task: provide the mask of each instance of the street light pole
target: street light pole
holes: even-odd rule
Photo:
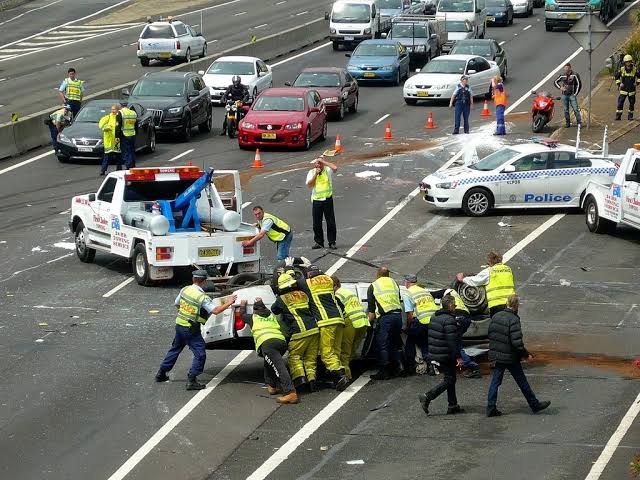
[[[593,13],[589,7],[588,40],[588,76],[589,84],[588,101],[587,124],[587,129],[590,129],[591,121],[592,95],[592,49],[592,19]],[[604,4],[603,6],[600,8],[604,8]]]

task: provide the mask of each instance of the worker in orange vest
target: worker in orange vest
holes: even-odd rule
[[[492,81],[492,86],[493,98],[495,106],[496,122],[496,130],[494,135],[505,135],[506,131],[504,114],[505,112],[507,101],[507,97],[502,78],[498,74]]]

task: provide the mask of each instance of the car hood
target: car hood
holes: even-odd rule
[[[287,112],[275,111],[258,111],[250,110],[245,117],[246,121],[253,123],[280,124],[294,123],[303,121],[306,117],[304,112],[293,112],[285,111]]]
[[[222,89],[225,89],[231,85],[232,81],[233,75],[211,74],[206,74],[202,76],[205,83],[207,87],[214,87]],[[255,75],[240,75],[242,85],[247,85],[255,79]]]
[[[178,107],[186,105],[185,99],[181,97],[161,97],[143,96],[139,97],[135,96],[130,96],[128,100],[129,103],[137,103],[141,105],[146,108],[155,109],[164,109],[172,107]]]
[[[396,57],[388,56],[383,56],[379,57],[373,56],[352,56],[350,60],[348,65],[353,66],[378,66],[395,65],[397,61]]]
[[[424,38],[399,37],[394,37],[393,39],[398,41],[404,46],[419,45],[423,45],[428,43],[428,39]]]
[[[419,85],[433,85],[454,84],[454,85],[460,81],[460,74],[450,74],[428,73],[419,73],[409,78],[405,84],[406,86]]]
[[[72,138],[81,138],[102,139],[103,136],[102,133],[98,127],[98,123],[78,122],[72,124],[64,129],[64,133],[67,137]]]
[[[341,96],[341,89],[337,87],[307,87],[313,89],[317,91],[323,99],[328,97],[332,97]]]
[[[485,176],[490,172],[476,170],[464,166],[451,168],[441,171],[435,172],[427,176],[423,180],[424,183],[435,183],[460,180],[463,178],[472,178]]]

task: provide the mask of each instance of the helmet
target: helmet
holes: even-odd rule
[[[633,62],[633,57],[630,55],[628,54],[624,56],[623,61],[624,62]]]
[[[241,84],[241,77],[238,75],[234,75],[232,78],[232,84],[237,87],[238,86]]]
[[[296,285],[296,281],[293,277],[292,272],[288,271],[287,271],[278,276],[278,289],[280,290],[284,290],[293,286]]]

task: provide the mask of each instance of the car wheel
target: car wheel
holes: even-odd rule
[[[150,274],[146,251],[144,243],[139,243],[134,247],[132,267],[134,276],[138,284],[144,286],[150,284]]]
[[[207,51],[207,45],[205,42],[203,46],[202,53],[201,58],[202,58],[206,57]]]
[[[207,119],[202,123],[198,125],[199,131],[202,133],[206,133],[211,132],[212,128],[212,112],[210,111],[207,116]]]
[[[149,58],[143,57],[141,57],[140,60],[141,66],[146,67],[148,67],[150,62]]]
[[[401,77],[400,70],[398,67],[398,69],[395,80],[393,82],[394,85],[396,86],[400,85],[401,81]]]
[[[335,41],[332,42],[332,47],[334,51],[340,50],[339,49],[340,45],[339,42]]]
[[[358,104],[359,98],[356,94],[356,96],[352,106],[349,107],[349,112],[352,113],[356,113],[358,108]]]
[[[96,250],[88,247],[87,245],[88,239],[88,232],[81,220],[76,227],[75,232],[75,247],[76,253],[80,261],[84,263],[90,263],[94,261]]]
[[[58,153],[57,158],[60,163],[65,163],[69,162],[70,158],[67,156],[60,154],[59,155]]]
[[[587,226],[590,232],[595,233],[609,233],[615,230],[615,223],[607,219],[601,217],[600,218],[596,201],[591,196],[587,201],[585,211],[585,217]]]
[[[416,99],[408,98],[404,98],[405,103],[408,105],[417,105],[417,101]]]
[[[321,141],[325,141],[327,139],[328,133],[328,123],[325,119],[325,121],[322,132],[320,138]]]
[[[151,128],[147,143],[146,150],[147,153],[151,153],[155,152],[156,148],[156,138],[155,129],[152,125],[150,128]]]
[[[242,286],[255,285],[261,278],[260,274],[254,273],[240,273],[230,278],[227,284],[230,286]]]
[[[304,150],[309,150],[311,146],[311,130],[308,126],[305,135],[305,139]]]
[[[508,73],[508,63],[505,61],[503,74],[502,75],[504,81],[506,81],[506,80]]]
[[[487,214],[492,205],[492,199],[490,193],[486,190],[482,188],[472,188],[463,197],[462,206],[466,215],[477,217],[482,216]]]
[[[257,87],[254,87],[252,95],[254,100],[256,99],[258,93],[257,91]]]
[[[484,286],[476,287],[460,282],[456,290],[469,310],[473,314],[481,314],[486,311],[487,305],[486,291]]]
[[[336,115],[337,120],[343,120],[345,116],[345,106],[344,102],[341,102],[340,105],[339,109]]]
[[[191,133],[192,127],[191,118],[188,114],[184,119],[183,123],[183,127],[180,136],[182,141],[185,142],[189,142],[191,138]]]
[[[185,59],[186,63],[190,63],[191,61],[191,53],[190,48],[187,48],[186,55],[185,54]]]
[[[553,26],[547,23],[545,23],[545,29],[548,33],[549,32],[553,31]]]

